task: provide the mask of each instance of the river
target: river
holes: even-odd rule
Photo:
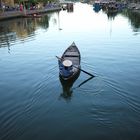
[[[101,139],[108,140],[140,140],[140,64],[140,15],[126,11],[110,16],[102,11],[95,12],[90,4],[75,3],[73,12],[62,11],[47,14],[40,18],[22,18],[3,21],[0,22],[0,140],[54,140],[58,139],[63,140],[97,140]],[[55,56],[61,56],[65,50],[73,41],[79,48],[81,55],[81,68],[96,76],[90,80],[90,76],[85,73],[81,72],[78,78],[70,89],[65,89],[59,79],[58,61]]]

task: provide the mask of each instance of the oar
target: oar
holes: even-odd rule
[[[93,77],[95,76],[90,73],[80,68],[73,65],[73,67],[75,67],[76,68],[89,75],[92,77]]]
[[[73,67],[74,67],[87,74],[91,76],[92,77],[93,77],[95,76],[90,73],[80,68],[73,65]],[[60,61],[64,60],[63,59],[57,56],[55,57]]]

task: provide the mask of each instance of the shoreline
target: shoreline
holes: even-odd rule
[[[38,10],[28,10],[24,11],[26,10],[22,11],[9,11],[1,13],[0,14],[0,21],[3,20],[11,19],[16,18],[21,18],[26,16],[27,15],[38,14],[42,14],[52,12],[59,11],[62,9],[59,7],[52,7],[54,8],[49,8]]]
[[[129,9],[133,12],[135,12],[140,13],[140,3],[128,3],[128,9]]]

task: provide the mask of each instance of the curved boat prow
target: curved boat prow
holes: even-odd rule
[[[61,77],[63,78],[61,79],[68,80],[74,78],[76,75],[80,70],[79,67],[80,69],[80,60],[81,58],[79,50],[76,45],[74,41],[70,46],[66,49],[61,58],[61,62],[59,59],[59,68],[60,72],[59,72]],[[65,61],[66,61],[70,63],[70,62],[73,64],[68,67],[65,65],[66,64],[62,62]]]

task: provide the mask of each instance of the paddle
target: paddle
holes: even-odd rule
[[[87,74],[91,76],[92,77],[93,77],[95,76],[90,73],[80,68],[73,65],[73,67],[74,67]],[[63,59],[57,56],[55,57],[60,61],[64,60]]]

